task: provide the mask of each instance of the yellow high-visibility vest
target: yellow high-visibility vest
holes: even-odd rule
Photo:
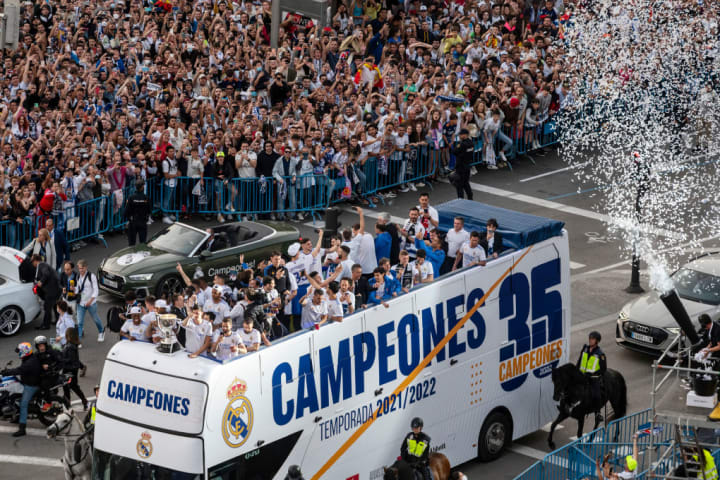
[[[597,373],[600,369],[600,363],[597,355],[591,354],[587,352],[583,352],[582,355],[580,367],[580,371],[583,373],[587,373],[592,374]]]
[[[91,409],[91,416],[90,420],[91,424],[93,424],[95,423],[96,415],[96,408],[94,404]]]
[[[699,473],[698,472],[697,478],[704,478],[706,480],[718,480],[718,474],[716,466],[713,458],[710,452],[704,449],[703,451],[705,459],[705,465],[704,472]],[[697,455],[693,455],[693,458],[696,462],[698,459]]]
[[[419,441],[419,442],[411,438],[407,440],[408,444],[408,452],[412,455],[417,457],[421,457],[427,447],[427,443],[423,441]]]

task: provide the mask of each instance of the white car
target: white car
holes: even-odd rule
[[[32,322],[42,310],[41,302],[33,292],[33,282],[21,282],[19,271],[19,267],[26,256],[23,252],[3,245],[0,249],[0,335],[9,336],[17,333],[23,324]]]
[[[616,328],[616,342],[626,348],[655,355],[660,355],[680,332],[680,328],[660,299],[659,294],[653,291],[642,296],[626,304],[619,313]],[[685,308],[694,326],[699,329],[697,318],[702,314],[707,314],[716,322],[720,316],[720,253],[715,252],[697,258],[682,267],[672,274],[671,278]]]

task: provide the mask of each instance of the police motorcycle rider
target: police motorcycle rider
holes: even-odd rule
[[[401,446],[401,458],[416,470],[422,474],[424,480],[434,480],[429,467],[430,441],[430,437],[422,431],[423,425],[423,420],[416,416],[411,423],[411,427],[412,431],[406,435]]]
[[[14,437],[20,437],[26,435],[26,427],[29,405],[35,394],[39,391],[40,387],[42,372],[41,360],[38,356],[33,354],[33,350],[30,342],[21,342],[15,349],[21,360],[21,365],[17,368],[1,370],[0,374],[4,376],[19,376],[19,380],[23,385],[23,391],[20,403],[20,413],[18,430],[11,435]]]
[[[600,405],[601,401],[603,384],[602,380],[607,368],[605,355],[599,345],[601,338],[601,334],[596,331],[589,332],[588,343],[583,346],[577,362],[577,366],[581,373],[585,374],[589,379],[593,405]],[[598,410],[596,413],[596,422],[602,421],[602,417]]]
[[[60,352],[54,349],[49,347],[47,337],[40,335],[34,338],[35,350],[35,354],[38,358],[42,367],[40,386],[41,390],[47,392],[53,387],[57,385],[59,375],[59,371],[61,367]]]

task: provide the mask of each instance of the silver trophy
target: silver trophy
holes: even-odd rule
[[[176,346],[179,346],[176,340],[175,333],[175,327],[177,322],[177,318],[175,314],[159,314],[157,317],[157,324],[162,338],[157,348],[161,353],[173,353]]]

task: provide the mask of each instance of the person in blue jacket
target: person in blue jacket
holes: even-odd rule
[[[393,286],[394,282],[388,280],[382,267],[377,267],[373,272],[373,278],[369,280],[368,285],[369,285],[368,304],[371,305],[377,305],[381,304],[388,308],[387,301],[393,298]]]
[[[391,235],[387,230],[387,225],[379,223],[376,223],[375,228],[376,232],[376,236],[374,241],[376,258],[378,262],[383,258],[389,258],[391,253],[392,243],[392,239]]]
[[[425,241],[419,236],[415,238],[415,245],[418,250],[425,250],[426,254],[426,260],[433,266],[433,278],[439,278],[440,274],[440,270],[445,259],[446,252],[442,249],[442,240],[439,236],[436,231],[430,231],[430,241]]]

